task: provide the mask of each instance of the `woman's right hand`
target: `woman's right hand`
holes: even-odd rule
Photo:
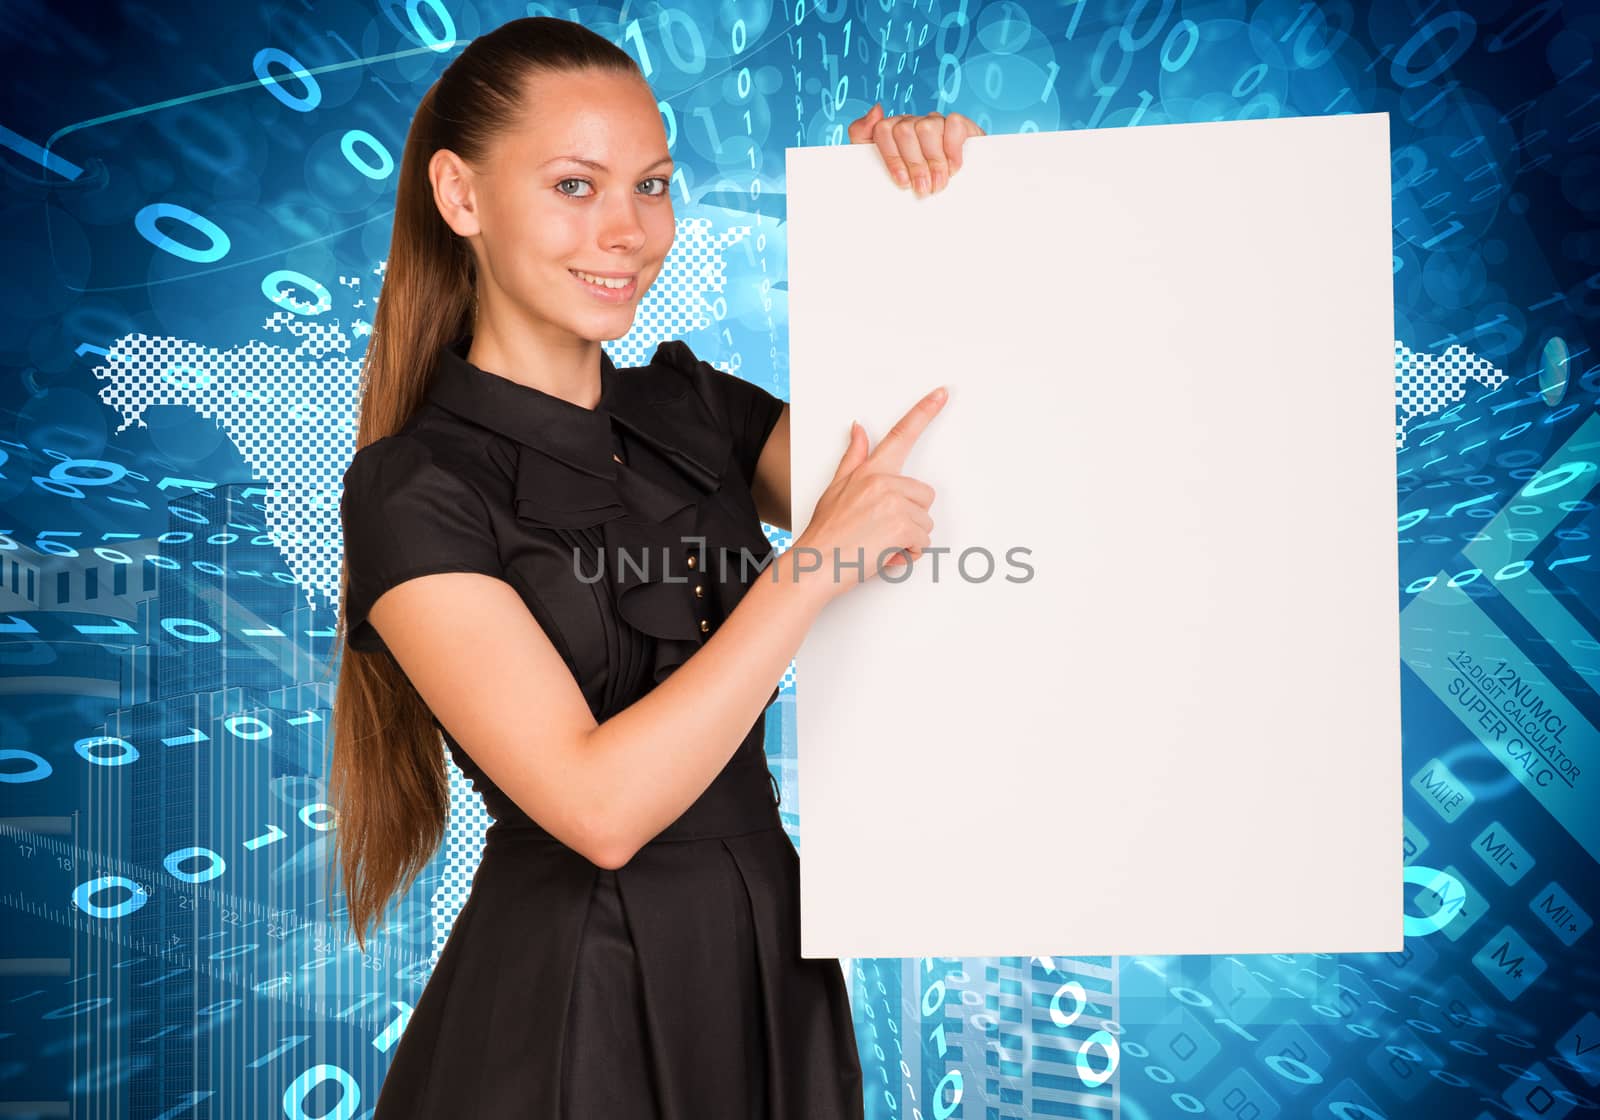
[[[878,574],[883,567],[907,564],[928,547],[934,523],[928,512],[935,495],[932,486],[899,472],[917,439],[946,403],[947,393],[942,386],[923,397],[869,453],[866,432],[852,421],[849,445],[830,484],[818,500],[809,523],[791,547],[805,566],[816,568],[806,576],[825,586],[825,597],[830,600]]]

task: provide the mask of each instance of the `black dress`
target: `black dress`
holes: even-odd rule
[[[494,817],[472,887],[398,1045],[380,1094],[373,1120],[421,1117],[708,1120],[826,1120],[864,1116],[862,1077],[844,980],[837,960],[800,957],[798,856],[782,827],[764,753],[764,712],[704,794],[620,869],[604,870],[552,837],[495,786],[447,731],[443,741]],[[692,655],[733,609],[771,552],[749,490],[756,462],[784,401],[701,360],[682,342],[661,343],[648,366],[618,369],[602,351],[602,398],[592,411],[467,363],[468,338],[440,351],[423,403],[401,431],[359,450],[345,475],[341,512],[348,563],[348,644],[360,652],[386,651],[365,613],[382,592],[408,578],[439,571],[479,571],[510,582],[570,668],[598,722],[635,702]]]

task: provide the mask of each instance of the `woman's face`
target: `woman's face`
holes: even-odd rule
[[[656,278],[676,235],[669,189],[673,166],[653,91],[638,77],[584,71],[532,77],[525,88],[532,109],[525,123],[498,137],[485,163],[468,175],[473,209],[456,214],[450,224],[472,242],[479,264],[480,303],[513,305],[519,313],[594,341],[618,338],[629,332],[640,299]],[[621,288],[599,287],[575,274],[579,271],[629,277]]]

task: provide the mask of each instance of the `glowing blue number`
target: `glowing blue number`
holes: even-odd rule
[[[91,917],[108,919],[121,917],[136,911],[144,905],[149,896],[133,881],[122,876],[102,876],[85,882],[76,887],[72,893],[72,901],[79,909]],[[93,895],[101,891],[120,887],[129,892],[129,897],[113,906],[101,906],[91,901]]]
[[[667,54],[675,66],[688,75],[697,75],[704,71],[706,64],[705,46],[698,27],[684,11],[674,8],[663,8],[658,19],[658,31]],[[680,55],[672,30],[674,25],[680,26],[686,31],[691,54],[686,58]]]
[[[267,274],[261,282],[261,291],[273,305],[299,315],[319,315],[331,309],[332,301],[330,292],[320,283],[296,270],[280,269]],[[316,297],[314,303],[302,303],[293,299],[284,288],[290,285],[298,286],[312,292]]]
[[[319,83],[294,57],[279,49],[269,47],[258,51],[253,60],[253,69],[259,81],[275,99],[292,110],[303,113],[311,112],[320,105],[322,96]],[[279,64],[302,83],[303,93],[298,99],[284,89],[279,79],[269,73],[268,68],[273,63]]]
[[[393,172],[395,165],[393,157],[385,145],[369,132],[362,129],[351,129],[341,137],[340,146],[342,152],[351,166],[370,179],[376,181],[387,179]],[[358,144],[377,157],[379,163],[375,167],[357,156]]]
[[[129,764],[140,757],[140,753],[133,744],[124,739],[110,736],[96,736],[77,740],[74,744],[74,750],[80,757],[93,764],[103,766],[119,766]],[[119,748],[120,753],[113,756],[104,756],[92,753],[95,747],[112,746]]]
[[[203,883],[220,876],[226,870],[226,863],[221,855],[204,847],[186,847],[171,852],[163,860],[163,867],[178,880],[191,884]],[[208,866],[193,872],[181,870],[179,865],[188,859],[204,859],[209,861]]]
[[[231,241],[223,230],[208,219],[180,205],[169,203],[151,203],[140,209],[135,216],[135,225],[139,233],[156,248],[187,261],[195,263],[212,263],[225,257],[231,248]],[[205,248],[192,248],[162,233],[156,223],[163,218],[170,218],[181,222],[210,240],[210,246]]]
[[[53,767],[44,757],[26,750],[17,748],[0,748],[0,762],[15,760],[24,760],[30,763],[32,768],[25,771],[0,771],[0,783],[19,784],[43,780],[53,772]]]
[[[161,628],[174,637],[187,642],[206,644],[214,643],[221,640],[221,635],[215,628],[199,620],[175,617],[161,619]]]
[[[350,1074],[337,1065],[321,1064],[308,1069],[295,1078],[284,1092],[281,1103],[284,1116],[289,1120],[313,1120],[304,1109],[305,1099],[329,1080],[336,1083],[343,1091],[338,1101],[330,1108],[322,1109],[314,1120],[347,1120],[354,1116],[361,1100],[361,1093],[358,1085]]]
[[[455,46],[457,30],[449,12],[436,0],[407,0],[406,8],[407,16],[413,30],[423,45],[437,52],[442,52]],[[440,37],[435,38],[420,17],[420,10],[424,5],[431,11],[441,25]]]

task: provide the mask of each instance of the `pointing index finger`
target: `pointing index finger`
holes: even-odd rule
[[[866,458],[872,469],[893,473],[902,473],[902,467],[912,448],[933,418],[939,413],[948,397],[946,387],[940,386],[923,397],[896,423]]]

